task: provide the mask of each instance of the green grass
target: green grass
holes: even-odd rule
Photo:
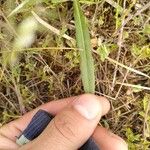
[[[112,108],[108,115],[102,119],[101,124],[109,128],[115,133],[126,139],[129,145],[129,150],[146,150],[150,149],[150,74],[150,28],[149,11],[150,2],[146,0],[141,1],[119,0],[80,0],[81,9],[79,13],[74,7],[72,1],[62,2],[60,0],[56,1],[42,0],[37,1],[33,0],[20,1],[2,0],[0,14],[1,17],[0,24],[1,31],[0,36],[0,85],[0,111],[1,115],[0,120],[0,124],[5,124],[10,121],[17,118],[24,113],[50,100],[71,96],[95,90],[96,95],[105,95],[111,103]],[[86,63],[81,67],[83,58]],[[84,56],[87,56],[84,51],[87,51],[89,58]],[[74,24],[78,21],[80,26]],[[87,82],[90,77],[92,82]],[[89,39],[88,31],[91,34]],[[84,19],[86,16],[86,22]]]
[[[76,33],[77,46],[78,46],[80,53],[80,66],[81,76],[83,84],[84,90],[87,93],[95,93],[95,75],[94,71],[95,71],[94,67],[94,63],[92,55],[92,48],[90,40],[90,35],[89,33],[87,21],[81,9],[81,7],[79,1],[76,0],[72,3],[74,3],[74,14]]]

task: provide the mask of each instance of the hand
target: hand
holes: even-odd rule
[[[102,127],[97,125],[101,117],[109,111],[110,107],[109,102],[104,98],[89,94],[85,94],[80,96],[68,98],[61,100],[57,101],[53,101],[43,105],[36,109],[28,113],[19,119],[11,122],[8,124],[0,128],[0,149],[5,150],[11,149],[22,150],[30,150],[28,149],[37,150],[75,150],[82,146],[92,134],[94,140],[101,149],[102,150],[126,150],[128,149],[126,144],[121,138]],[[15,143],[16,139],[26,127],[35,113],[36,113],[38,109],[43,109],[56,116],[50,123],[40,136],[33,141],[25,145],[20,147]]]

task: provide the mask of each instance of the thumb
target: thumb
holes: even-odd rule
[[[59,150],[73,150],[77,149],[83,145],[88,139],[91,136],[99,121],[100,117],[108,111],[109,107],[108,101],[107,101],[103,98],[88,94],[86,94],[79,97],[72,102],[54,118],[48,126],[40,136],[33,142],[30,144],[32,150],[36,149],[37,150],[48,150],[52,149]]]

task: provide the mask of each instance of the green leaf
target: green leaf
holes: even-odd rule
[[[143,33],[148,34],[150,34],[150,25],[148,24],[144,26]]]
[[[55,4],[65,2],[70,1],[68,0],[51,0],[51,2]]]
[[[137,93],[142,91],[141,85],[137,85],[137,87],[133,87],[133,89],[132,89],[134,93]]]
[[[137,56],[141,59],[149,58],[150,56],[150,45],[139,46],[135,44],[133,44],[131,48],[131,53],[132,51],[133,56],[137,57]]]
[[[86,19],[81,10],[81,8],[78,0],[75,0],[73,1],[74,11],[75,24],[76,30],[76,35],[77,45],[79,49],[80,53],[80,63],[81,75],[84,88],[84,91],[88,93],[94,93],[95,89],[95,83],[94,66],[94,61],[92,55],[92,48],[90,40],[90,36],[88,28],[88,25]]]
[[[102,61],[103,61],[107,58],[110,53],[110,50],[105,44],[101,44],[99,48],[97,49],[98,53],[99,54]]]
[[[148,95],[145,95],[143,101],[143,105],[144,111],[146,111],[148,106],[149,99],[150,95],[146,94]]]

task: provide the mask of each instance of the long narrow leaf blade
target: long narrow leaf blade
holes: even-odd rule
[[[80,50],[80,64],[81,74],[84,90],[87,93],[94,93],[95,89],[95,82],[94,67],[94,63],[92,55],[92,49],[90,41],[90,36],[86,19],[81,10],[80,5],[78,0],[74,0],[73,2],[74,8],[74,16],[75,20],[76,34],[77,45]]]

